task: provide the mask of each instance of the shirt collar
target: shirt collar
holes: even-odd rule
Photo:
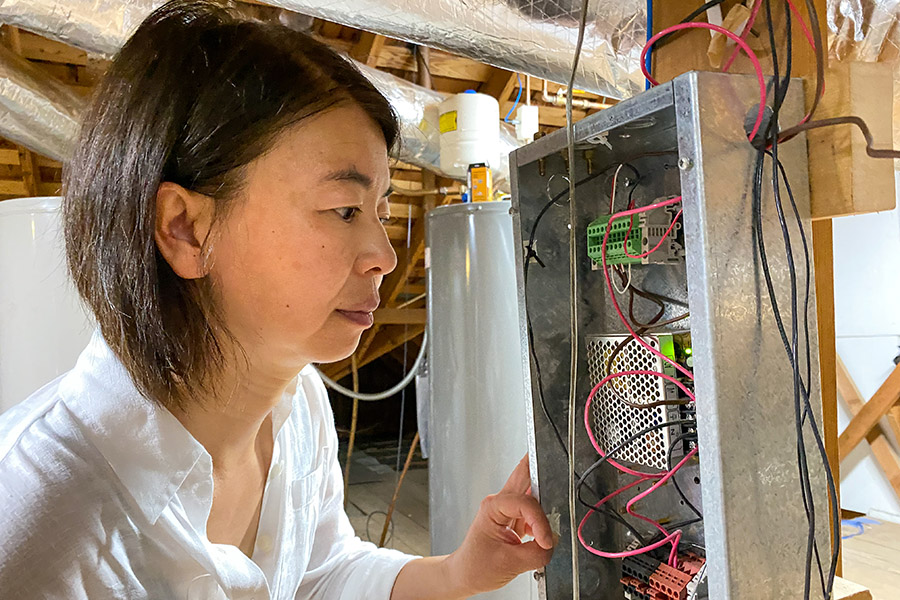
[[[207,472],[211,473],[211,458],[204,448],[168,410],[140,394],[127,371],[97,330],[71,371],[62,380],[59,388],[63,401],[83,426],[86,436],[104,457],[149,522],[154,523],[169,504],[192,470],[203,460]],[[290,414],[297,387],[295,378],[273,412],[274,432],[276,436]]]

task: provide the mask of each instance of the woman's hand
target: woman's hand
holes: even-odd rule
[[[494,590],[505,585],[521,573],[541,568],[549,562],[556,541],[547,518],[537,500],[531,495],[528,456],[526,455],[519,463],[500,492],[485,498],[461,546],[447,558],[447,566],[453,580],[461,584],[467,596]],[[532,536],[535,540],[522,542],[524,536]]]

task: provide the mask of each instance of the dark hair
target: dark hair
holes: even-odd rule
[[[103,336],[124,365],[142,394],[167,406],[185,407],[192,391],[211,390],[212,377],[225,363],[223,340],[232,339],[217,313],[209,277],[188,281],[177,276],[155,246],[156,192],[165,180],[215,198],[218,217],[240,189],[246,165],[266,152],[284,129],[305,118],[343,103],[356,103],[379,125],[389,149],[397,142],[399,126],[390,104],[350,62],[314,39],[279,24],[249,20],[229,5],[198,0],[175,0],[158,9],[145,20],[115,58],[95,94],[74,155],[64,172],[64,227],[68,268],[80,293],[96,317]]]

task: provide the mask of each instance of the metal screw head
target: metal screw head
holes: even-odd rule
[[[693,161],[689,158],[683,157],[678,159],[678,165],[679,169],[684,170],[690,170],[693,166]]]

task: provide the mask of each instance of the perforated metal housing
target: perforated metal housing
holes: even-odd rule
[[[650,404],[666,399],[666,380],[652,375],[626,375],[611,380],[598,391],[593,400],[591,408],[594,434],[603,449],[610,450],[643,429],[679,418],[678,407],[662,406],[646,409],[633,408],[621,401],[622,397],[635,404]],[[667,469],[667,456],[671,441],[678,435],[674,428],[663,428],[647,434],[626,446],[616,456],[617,460],[661,469]],[[646,371],[663,372],[663,361],[632,338],[616,355],[611,366],[611,372],[634,371]],[[626,335],[610,336],[588,336],[588,361],[591,383],[594,387],[608,374],[607,367],[610,357],[618,345],[631,337]],[[658,336],[648,335],[642,338],[653,348],[659,349],[661,345]]]

